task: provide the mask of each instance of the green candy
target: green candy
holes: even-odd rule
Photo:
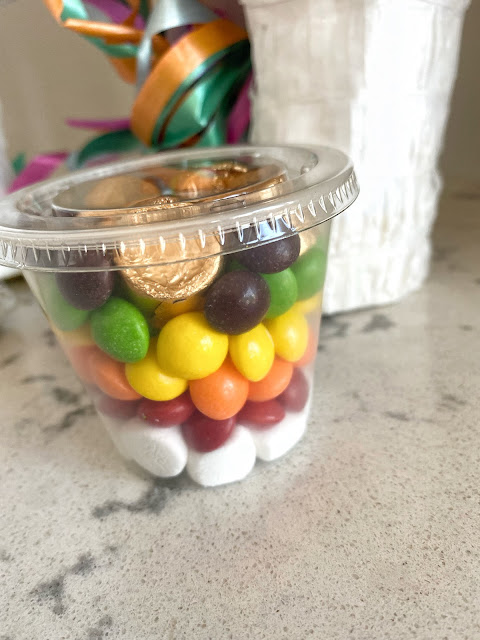
[[[318,247],[314,247],[298,258],[291,268],[296,278],[298,289],[298,299],[301,300],[310,298],[322,288],[325,280],[327,260],[326,252]]]
[[[54,279],[49,276],[48,277],[41,289],[45,310],[52,323],[59,329],[63,331],[72,331],[79,328],[86,322],[90,312],[84,310],[80,310],[74,307],[64,299],[57,286]]]
[[[297,282],[294,274],[290,267],[277,273],[269,274],[260,274],[269,287],[271,299],[269,308],[265,316],[268,319],[274,318],[281,315],[290,309],[296,301],[298,292]]]
[[[147,352],[149,344],[149,330],[147,322],[141,312],[131,303],[121,298],[112,297],[101,307],[93,311],[91,315],[91,328],[94,341],[101,349],[115,359],[124,362],[136,362],[144,358]]]

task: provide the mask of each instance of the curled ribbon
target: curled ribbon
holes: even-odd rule
[[[136,84],[137,92],[129,119],[105,120],[68,120],[71,126],[98,131],[98,135],[75,153],[58,152],[37,156],[18,173],[11,187],[15,189],[48,176],[66,159],[68,168],[77,168],[126,153],[144,153],[160,149],[187,146],[209,146],[238,141],[244,134],[249,122],[248,88],[251,77],[250,49],[247,32],[243,28],[216,14],[196,0],[159,0],[152,9],[151,0],[43,0],[58,24],[84,37],[106,55],[120,76],[127,82]]]

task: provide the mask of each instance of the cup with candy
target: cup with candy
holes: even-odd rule
[[[285,455],[305,433],[311,403],[331,219],[353,203],[359,191],[351,163],[343,153],[329,148],[263,147],[240,146],[168,152],[81,171],[22,190],[0,202],[0,263],[25,270],[25,275],[70,363],[88,390],[99,415],[120,453],[155,476],[169,478],[185,472],[199,485],[214,486],[244,479],[258,460],[271,461]]]

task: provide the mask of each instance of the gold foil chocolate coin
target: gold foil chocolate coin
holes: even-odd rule
[[[160,195],[160,189],[152,182],[138,177],[125,175],[106,177],[95,184],[85,197],[84,207],[93,211],[85,211],[83,215],[91,216],[98,215],[94,210],[119,209],[130,206],[135,202],[149,198],[153,198]]]
[[[167,243],[164,250],[158,245],[144,247],[143,251],[138,247],[133,248],[127,247],[118,252],[116,261],[123,266],[132,265],[120,272],[126,283],[136,294],[160,300],[175,300],[187,298],[207,288],[213,281],[219,272],[223,261],[221,256],[202,258],[202,251],[195,239],[187,239],[183,250],[177,243],[171,244]],[[218,250],[218,244],[214,237],[206,240],[205,253],[212,253]],[[188,260],[179,263],[186,255],[190,256]],[[167,262],[169,264],[158,264]]]

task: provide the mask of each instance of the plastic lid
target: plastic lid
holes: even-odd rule
[[[0,264],[18,268],[48,271],[123,269],[132,265],[132,254],[138,267],[142,255],[149,255],[148,264],[152,264],[152,249],[155,255],[155,264],[165,264],[238,251],[256,244],[264,243],[305,230],[324,222],[346,209],[358,196],[358,188],[351,161],[342,152],[329,148],[259,147],[246,145],[167,152],[80,171],[21,190],[0,201]]]

